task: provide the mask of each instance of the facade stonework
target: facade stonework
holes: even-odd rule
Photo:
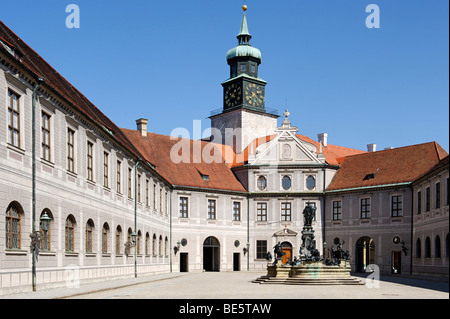
[[[325,133],[318,134],[318,140],[304,136],[290,121],[287,109],[279,126],[275,113],[266,111],[263,88],[241,93],[246,102],[230,102],[232,95],[224,97],[224,111],[211,116],[211,127],[221,132],[221,139],[210,142],[185,140],[148,132],[145,119],[137,120],[137,130],[119,128],[0,21],[0,175],[0,294],[30,290],[34,279],[37,285],[47,288],[140,275],[168,272],[233,271],[267,270],[266,254],[279,242],[286,253],[284,264],[299,255],[304,222],[302,212],[308,204],[317,207],[313,225],[319,251],[325,253],[337,238],[346,242],[344,248],[350,250],[352,271],[364,271],[369,264],[377,264],[385,274],[420,274],[448,277],[449,240],[448,221],[448,154],[435,142],[376,152],[367,152],[330,144]],[[224,95],[229,94],[228,86],[238,76],[232,67],[238,67],[247,82],[266,84],[256,76],[261,59],[259,50],[250,48],[245,14],[237,49],[229,54],[230,79],[224,82]],[[42,236],[35,275],[33,273],[30,234],[40,229]],[[173,148],[189,149],[184,161],[176,163],[171,158]],[[35,182],[33,186],[33,99],[35,107]],[[48,230],[44,230],[40,220],[46,216],[50,219]],[[194,152],[213,155],[214,161],[208,161]],[[393,237],[399,237],[402,243],[393,243]],[[227,130],[236,136],[227,138]]]

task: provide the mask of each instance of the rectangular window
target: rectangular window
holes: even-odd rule
[[[180,207],[180,218],[187,218],[188,216],[188,198],[186,197],[180,197],[179,201]]]
[[[156,187],[157,187],[155,183],[153,186],[153,209],[156,209]]]
[[[16,94],[9,90],[8,91],[8,143],[16,147],[20,148],[20,110],[19,99],[20,97]]]
[[[370,219],[370,198],[365,198],[361,199],[360,213],[361,219]]]
[[[208,219],[216,219],[216,200],[208,200]]]
[[[333,201],[333,220],[342,220],[342,202],[340,201]]]
[[[284,221],[291,221],[291,203],[289,203],[283,202],[285,203],[281,203],[281,220]]]
[[[132,199],[132,169],[130,168],[128,168],[128,198]]]
[[[165,209],[164,207],[165,211],[165,213],[167,216],[169,211],[168,204],[168,192],[165,192]]]
[[[417,196],[417,206],[418,206],[417,210],[418,214],[421,214],[421,207],[422,209],[421,200],[421,192],[420,190],[417,194],[418,198]]]
[[[68,129],[67,140],[67,170],[70,172],[74,173],[75,171],[75,166],[74,147],[74,139],[75,133],[72,129]]]
[[[118,160],[117,163],[117,167],[116,176],[117,180],[116,183],[117,193],[121,194],[122,193],[121,184],[121,161]]]
[[[89,181],[93,181],[93,143],[89,142],[87,144],[87,178]]]
[[[239,202],[233,202],[233,221],[240,221],[241,219],[241,203]]]
[[[241,64],[241,71],[244,72],[246,71],[246,65],[245,64]]]
[[[265,259],[267,255],[268,250],[267,247],[267,241],[265,240],[258,240],[256,243],[256,258],[259,259]]]
[[[440,208],[440,183],[436,183],[436,195],[435,208]]]
[[[150,183],[148,179],[146,179],[146,189],[145,193],[146,199],[145,204],[146,202],[146,206],[149,206],[150,202],[149,201],[149,187]]]
[[[430,187],[427,187],[426,190],[426,212],[430,211]]]
[[[137,198],[138,202],[141,202],[141,176],[142,175],[138,174],[137,187]]]
[[[447,184],[446,195],[447,193],[446,205],[449,205],[450,201],[450,192],[449,188],[450,182],[448,177],[447,180]]]
[[[391,199],[391,216],[394,217],[398,217],[403,216],[402,209],[402,196],[400,195],[396,195],[398,196],[392,196]]]
[[[106,152],[104,152],[104,181],[103,186],[105,187],[109,187],[109,154]]]
[[[267,203],[257,203],[257,221],[267,221]]]
[[[42,125],[41,129],[42,137],[41,136],[42,142],[42,158],[47,161],[51,161],[50,152],[50,115],[46,114],[47,113],[42,112]]]

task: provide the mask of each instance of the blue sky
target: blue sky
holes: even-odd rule
[[[328,143],[365,150],[368,143],[376,143],[379,149],[436,141],[449,152],[449,2],[445,0],[287,0],[283,1],[247,0],[247,16],[253,45],[263,51],[259,76],[268,82],[266,89],[266,106],[278,110],[282,114],[287,106],[291,114],[291,123],[299,128],[299,133],[317,140],[317,133],[329,133]],[[165,1],[143,0],[117,1],[95,0],[2,1],[0,19],[34,49],[120,127],[135,128],[135,119],[149,118],[149,131],[168,135],[177,127],[186,128],[193,133],[193,120],[202,120],[202,130],[210,127],[209,112],[222,106],[222,82],[228,78],[229,71],[225,56],[228,50],[237,45],[237,35],[242,17],[242,0],[179,0]],[[66,28],[66,6],[73,3],[80,7],[80,29]],[[380,29],[366,28],[366,5],[377,4],[380,9]]]

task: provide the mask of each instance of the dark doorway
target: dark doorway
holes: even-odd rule
[[[240,271],[240,253],[234,253],[233,256],[233,271]]]
[[[220,269],[220,244],[218,240],[214,237],[209,237],[204,241],[203,248],[203,269],[206,271],[219,271]]]
[[[375,264],[375,245],[373,240],[369,237],[365,236],[357,240],[356,247],[356,252],[355,256],[356,264],[356,272],[365,272],[366,267],[371,264]]]
[[[401,272],[401,251],[392,251],[392,273],[395,274],[400,274]]]
[[[188,272],[188,253],[180,253],[180,272]]]

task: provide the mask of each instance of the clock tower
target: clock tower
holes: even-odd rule
[[[252,37],[249,33],[246,14],[247,6],[243,5],[244,12],[239,34],[237,36],[238,42],[237,46],[228,51],[226,58],[230,69],[230,78],[222,83],[223,89],[223,109],[212,112],[211,118],[211,127],[216,130],[212,131],[213,141],[231,146],[236,153],[240,153],[256,138],[273,134],[277,125],[277,119],[279,116],[273,111],[266,109],[265,100],[265,87],[267,82],[258,77],[260,63],[262,62],[260,50],[250,45],[250,41]]]

